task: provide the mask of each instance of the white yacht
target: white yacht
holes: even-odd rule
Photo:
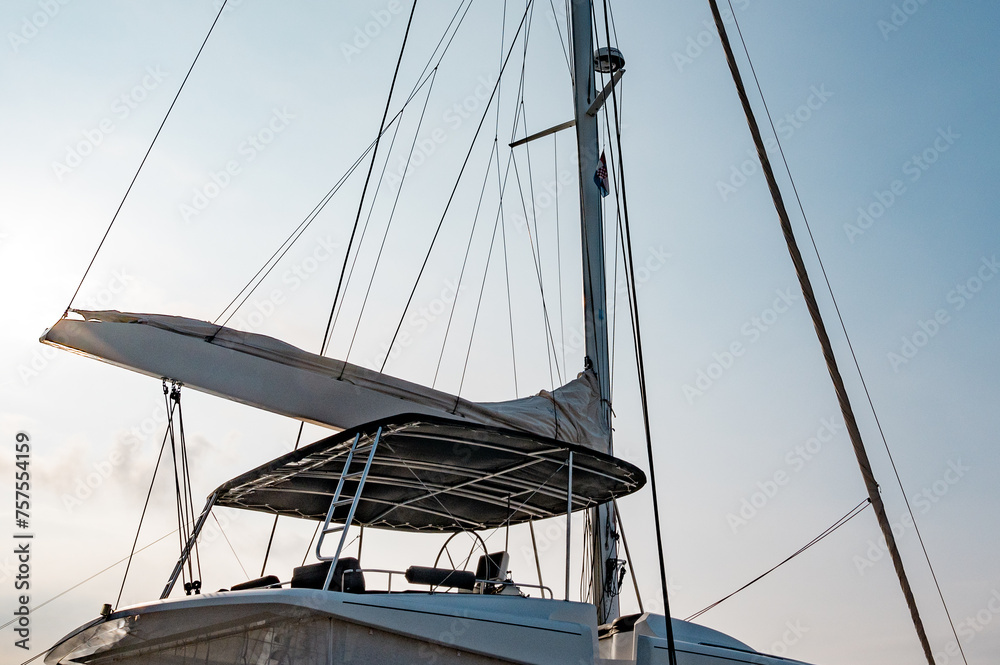
[[[626,63],[620,50],[594,32],[596,9],[590,0],[567,1],[574,115],[567,121],[511,142],[512,149],[558,132],[575,135],[579,177],[585,353],[584,370],[560,388],[507,402],[478,402],[298,348],[267,336],[179,316],[123,312],[70,310],[45,333],[41,341],[168,382],[339,431],[335,434],[283,455],[216,488],[199,514],[192,503],[179,527],[187,540],[158,600],[125,607],[105,607],[100,616],[61,639],[44,658],[48,665],[88,664],[157,665],[305,665],[449,663],[592,664],[775,665],[798,662],[765,654],[710,628],[648,612],[620,616],[618,597],[623,574],[618,552],[617,529],[616,500],[644,488],[648,479],[640,468],[613,455],[605,232],[601,201],[608,193],[608,167],[599,144],[598,119],[613,102]],[[314,562],[245,582],[199,576],[197,543],[211,511],[219,506],[317,522]],[[474,534],[545,520],[566,520],[566,591],[562,596],[509,570],[509,554]],[[360,541],[357,556],[348,556],[348,536],[367,529],[393,530],[402,543],[412,533],[471,534],[478,544],[467,556],[454,558],[443,548],[436,561],[411,560],[401,546],[393,568],[367,567]],[[593,524],[589,604],[568,599],[572,516],[588,510]],[[187,507],[191,500],[179,486],[177,499]]]

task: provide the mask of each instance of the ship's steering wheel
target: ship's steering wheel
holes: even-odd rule
[[[459,531],[450,535],[440,549],[434,563],[435,568],[441,567],[450,568],[454,570],[466,570],[469,563],[477,553],[484,555],[488,554],[485,542],[479,534],[473,531]],[[443,559],[447,566],[439,566]],[[464,534],[465,538],[458,538]]]

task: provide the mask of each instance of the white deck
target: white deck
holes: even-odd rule
[[[60,642],[45,660],[48,665],[73,662],[143,664],[181,663],[207,665],[242,663],[314,665],[420,663],[518,663],[534,665],[564,665],[630,663],[668,663],[663,617],[643,614],[633,630],[603,639],[599,648],[595,609],[589,604],[512,596],[445,593],[350,594],[306,589],[266,589],[217,593],[134,606],[114,613],[108,619],[83,627]],[[674,621],[680,665],[704,665],[740,662],[764,665],[787,665],[793,661],[756,654],[743,644],[714,630]]]

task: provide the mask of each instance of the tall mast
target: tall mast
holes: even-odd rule
[[[612,453],[610,417],[610,377],[608,343],[608,323],[606,313],[606,284],[605,255],[600,193],[594,181],[600,155],[597,117],[586,113],[596,97],[591,16],[591,0],[567,0],[574,95],[574,108],[580,172],[581,217],[586,363],[597,374],[602,405],[600,416],[602,430],[608,433],[606,452]],[[617,582],[614,563],[609,567],[607,561],[617,562],[617,536],[613,504],[608,503],[592,510],[593,537],[592,556],[593,567],[591,597],[598,610],[598,622],[603,623],[618,616]]]

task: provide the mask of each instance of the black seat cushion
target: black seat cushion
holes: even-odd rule
[[[355,557],[342,557],[338,562],[328,589],[332,591],[343,591],[349,593],[365,593],[365,582],[363,574],[359,569],[361,565]],[[330,562],[325,561],[294,568],[291,583],[292,588],[322,589],[330,566]],[[356,571],[344,574],[348,570]],[[340,587],[343,580],[343,588]]]
[[[240,590],[244,590],[268,587],[280,584],[280,580],[274,575],[267,575],[267,576],[241,583],[232,585],[231,589],[234,591]]]

